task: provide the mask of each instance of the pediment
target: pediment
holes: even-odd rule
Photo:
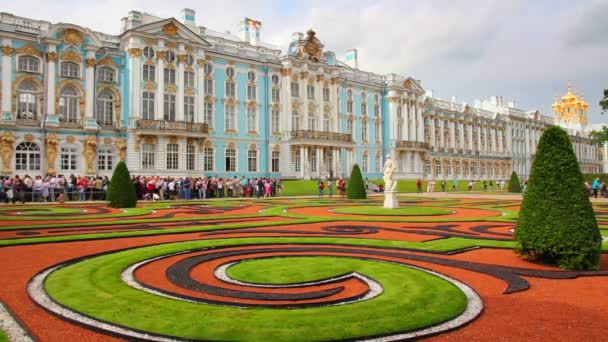
[[[100,47],[104,45],[96,33],[89,29],[74,24],[58,23],[51,26],[45,37],[46,38],[54,39],[62,41],[67,45],[75,46],[84,45],[90,45]]]
[[[399,90],[403,90],[420,94],[424,94],[424,90],[420,84],[420,82],[411,77],[406,77],[408,78],[402,78],[398,80],[394,81],[388,85],[389,88],[393,88]]]
[[[158,36],[162,36],[171,39],[180,39],[187,40],[193,43],[197,43],[206,46],[212,46],[209,42],[202,38],[189,28],[174,18],[170,18],[168,19],[162,20],[142,25],[124,32],[121,36],[121,38],[127,35],[135,32]]]

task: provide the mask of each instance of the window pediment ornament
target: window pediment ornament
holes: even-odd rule
[[[176,89],[175,86],[171,85],[169,85],[166,87],[166,91],[169,93],[176,93]]]
[[[46,55],[47,61],[52,62],[56,62],[58,60],[58,56],[56,52],[48,52]]]
[[[107,57],[104,57],[98,61],[97,60],[97,65],[102,66],[108,66],[116,68],[118,66],[116,62],[114,62],[112,58],[109,56],[105,56]]]
[[[162,31],[164,34],[172,38],[176,36],[178,32],[178,29],[177,24],[176,26],[174,22],[169,22],[163,26]]]
[[[97,62],[95,58],[88,58],[90,59],[86,59],[86,63],[87,67],[95,67],[95,66]]]
[[[63,40],[66,44],[75,46],[80,45],[81,45],[82,41],[82,35],[78,30],[69,28],[64,31],[63,38]]]
[[[192,88],[187,88],[184,92],[185,95],[190,95],[190,96],[194,95],[194,92]]]
[[[330,112],[331,110],[331,106],[329,104],[325,104],[323,108],[324,112]]]
[[[397,103],[399,99],[398,97],[389,97],[389,102],[392,103]]]
[[[307,37],[304,39],[298,42],[299,45],[297,49],[296,56],[300,58],[304,58],[316,63],[320,62],[322,59],[322,50],[323,46],[320,42],[318,38],[315,37],[316,33],[311,29],[307,31]]]
[[[314,112],[316,110],[316,106],[315,103],[311,102],[308,105],[308,110],[312,112]]]
[[[24,140],[30,142],[34,140],[34,135],[29,133],[24,135]],[[47,143],[49,139],[50,138],[47,138]],[[55,139],[55,143],[56,145],[56,141]]]
[[[78,63],[82,62],[82,58],[80,54],[72,50],[69,50],[62,53],[60,58],[62,61],[66,61]]]
[[[147,82],[144,86],[144,88],[145,90],[154,91],[156,90],[156,86],[155,84],[151,82]]]
[[[42,57],[42,52],[35,48],[37,47],[33,46],[35,45],[29,44],[23,47],[14,49],[18,55],[19,54],[33,55],[35,56]]]
[[[291,69],[289,68],[284,68],[283,70],[282,68],[280,72],[283,77],[291,75]]]
[[[2,46],[2,51],[3,55],[7,55],[7,56],[12,54],[13,50],[13,48],[9,46]]]

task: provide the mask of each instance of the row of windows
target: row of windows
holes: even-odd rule
[[[15,169],[19,171],[40,171],[41,159],[40,148],[37,144],[30,142],[24,142],[16,146],[15,163]],[[76,171],[78,168],[79,162],[82,158],[76,147],[62,147],[60,154],[60,170],[65,171]],[[101,148],[97,150],[98,156],[98,170],[103,171],[109,171],[113,170],[114,164],[114,154],[112,149],[105,148]]]
[[[20,56],[18,59],[18,70],[22,71],[40,73],[40,63],[38,58],[31,56]],[[81,67],[79,64],[72,62],[60,62],[60,74],[62,77],[79,78]],[[97,80],[105,82],[116,82],[116,75],[115,70],[109,67],[100,67],[97,71]]]

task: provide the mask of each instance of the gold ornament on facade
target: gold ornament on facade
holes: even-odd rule
[[[86,136],[84,143],[84,151],[83,153],[85,161],[85,173],[90,174],[96,174],[95,165],[95,161],[97,154],[97,138],[94,136]]]
[[[173,85],[168,85],[166,88],[166,92],[169,93],[176,93],[176,87]]]
[[[156,139],[155,138],[154,136],[145,136],[145,140],[144,138],[145,143],[150,144],[154,144]]]
[[[185,48],[185,52],[186,51],[189,53],[193,53],[194,49],[190,46],[186,46]]]
[[[105,56],[107,57],[104,57],[97,62],[97,65],[102,66],[109,66],[114,67],[116,68],[118,66],[116,62],[109,56]]]
[[[176,47],[176,43],[174,42],[168,42],[166,45],[168,49],[175,49]]]
[[[308,104],[308,108],[309,112],[314,112],[316,110],[316,106],[315,103],[311,102]]]
[[[169,137],[169,143],[173,144],[177,144],[178,139],[177,138],[176,136],[173,136]]]
[[[91,67],[91,68],[95,67],[96,63],[97,62],[95,58],[88,58],[90,59],[86,59],[86,63],[87,67]]]
[[[283,68],[285,69],[281,69],[280,73],[283,77],[288,76],[290,75],[292,70],[289,68]]]
[[[409,79],[404,82],[404,87],[408,89],[411,89],[412,88],[412,84],[411,79],[410,81]]]
[[[24,140],[30,142],[34,140],[34,135],[29,133],[24,135]]]
[[[205,65],[206,61],[205,59],[199,59],[198,58],[197,63],[200,67],[203,67]]]
[[[121,138],[117,138],[115,141],[115,145],[119,152],[119,156],[120,160],[125,161],[126,159],[126,155],[127,143],[125,139]]]
[[[138,48],[129,48],[128,51],[129,55],[135,57],[140,57],[142,53],[142,49]]]
[[[11,55],[13,51],[13,48],[9,46],[4,46],[3,45],[2,50],[3,55]]]
[[[152,38],[146,38],[144,42],[145,42],[146,45],[150,46],[154,46],[155,44],[155,40]]]
[[[331,79],[331,84],[334,85],[338,83],[339,79],[340,78],[335,77]]]
[[[23,47],[14,49],[18,55],[19,54],[33,55],[37,56],[42,57],[42,52],[37,49],[34,45],[30,44],[28,44]]]
[[[56,173],[56,167],[55,169],[57,154],[58,137],[54,134],[49,134],[46,138],[46,165],[47,163],[46,169],[47,173],[52,174]]]
[[[319,62],[322,57],[322,51],[321,47],[317,41],[315,37],[316,33],[312,29],[307,31],[307,36],[306,41],[303,46],[302,51],[305,55],[309,59],[314,62]]]
[[[152,91],[156,90],[156,86],[155,84],[151,82],[147,82],[146,84],[145,82],[144,89],[147,90]]]
[[[185,66],[185,71],[189,71],[194,72],[194,68],[191,66],[187,66],[186,68]]]
[[[228,149],[235,149],[236,147],[235,143],[234,142],[230,142],[227,146]]]
[[[398,97],[389,97],[389,102],[392,103],[397,103],[399,99]]]
[[[58,60],[58,56],[56,52],[48,52],[46,55],[47,61],[52,62],[56,62]]]
[[[156,55],[157,55],[159,59],[165,59],[165,58],[167,55],[167,51],[157,51]]]
[[[73,143],[77,140],[76,139],[74,136],[68,136],[66,139],[67,142],[69,143]]]
[[[194,143],[194,139],[190,137],[189,136],[186,140],[187,144],[191,145],[192,144]]]
[[[0,156],[2,159],[3,164],[2,173],[5,174],[9,174],[13,171],[11,167],[12,163],[12,159],[14,154],[14,148],[15,138],[10,131],[5,131],[0,138]]]
[[[184,55],[178,55],[177,58],[178,62],[182,63],[186,63],[188,55],[182,54]]]
[[[190,95],[190,96],[194,95],[194,92],[192,88],[187,88],[184,92],[185,95]]]
[[[302,79],[306,79],[308,77],[309,73],[306,71],[304,71],[301,73]]]
[[[63,40],[66,44],[73,45],[81,45],[82,41],[82,37],[81,33],[77,30],[69,28],[65,30],[63,36]]]
[[[162,30],[164,34],[170,37],[174,37],[177,35],[178,31],[178,27],[173,22],[169,22],[163,26]]]
[[[80,54],[72,50],[68,50],[64,52],[61,55],[60,59],[64,61],[66,61],[78,63],[82,62],[82,58]]]
[[[316,78],[318,82],[322,82],[324,79],[324,75],[317,75]]]
[[[103,144],[110,145],[112,144],[112,138],[108,137],[107,137],[105,138],[104,138],[103,142],[105,143]]]
[[[295,101],[293,102],[292,103],[292,108],[295,110],[299,110],[300,106],[300,103]]]

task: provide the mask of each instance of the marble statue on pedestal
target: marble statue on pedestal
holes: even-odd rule
[[[394,178],[394,173],[396,170],[395,166],[393,162],[390,158],[390,155],[386,155],[386,161],[384,165],[384,174],[383,178],[385,187],[384,188],[385,197],[384,204],[384,208],[391,208],[391,209],[399,207],[397,196],[397,182]]]

